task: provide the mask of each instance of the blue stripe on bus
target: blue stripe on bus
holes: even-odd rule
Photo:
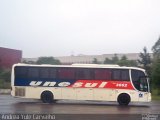
[[[51,78],[44,79],[46,78],[42,79],[43,78],[37,79],[38,78],[34,79],[22,78],[16,78],[14,84],[14,86],[32,86],[29,84],[33,81],[38,81],[36,82],[40,81],[43,82],[39,85],[37,86],[44,86],[42,85],[46,82],[55,82],[57,83],[53,86],[55,87],[59,87],[58,84],[62,82],[69,82],[70,84],[71,85],[77,81],[78,80],[72,79],[49,79]]]

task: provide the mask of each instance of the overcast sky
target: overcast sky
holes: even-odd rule
[[[159,37],[160,35],[160,0],[0,0],[0,47],[6,47],[8,48],[19,49],[23,51],[23,57],[55,56],[67,56],[72,54],[76,55],[80,54],[91,55],[95,55],[113,53],[140,53],[145,45],[151,53],[152,47]]]

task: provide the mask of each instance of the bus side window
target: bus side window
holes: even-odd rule
[[[28,78],[39,78],[39,70],[38,69],[40,68],[33,67],[29,67],[28,72]]]
[[[91,69],[87,69],[80,68],[76,69],[76,79],[83,79],[81,80],[85,79],[89,79],[87,80],[91,79],[90,80],[94,78],[93,73],[92,75],[93,71]]]
[[[129,74],[129,70],[121,70],[121,80],[128,81],[130,81]]]
[[[95,72],[95,79],[98,80],[111,80],[111,71],[108,69],[96,69]]]
[[[129,77],[129,70],[119,69],[120,70],[113,69],[112,72],[112,80],[125,81],[129,81],[130,80]]]
[[[15,66],[15,77],[18,78],[27,78],[27,67],[21,67],[17,66],[16,68]]]
[[[57,69],[55,68],[49,68],[49,78],[56,78],[57,76]]]
[[[39,71],[40,69],[39,73],[40,71],[40,78],[49,78],[49,69],[47,68],[40,68]]]
[[[75,77],[75,73],[74,69],[66,68],[59,68],[58,73],[59,78],[62,79],[74,79]]]
[[[112,80],[119,80],[117,81],[121,80],[121,71],[119,70],[113,69],[112,72]]]

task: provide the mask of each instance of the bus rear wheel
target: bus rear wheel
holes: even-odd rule
[[[53,92],[48,91],[44,91],[43,93],[42,91],[41,98],[42,102],[45,103],[53,103],[54,99],[54,97],[52,93]]]
[[[120,105],[127,106],[130,102],[130,96],[128,94],[124,93],[123,93],[119,95],[117,100],[119,104]]]

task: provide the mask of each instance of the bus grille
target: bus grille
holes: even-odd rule
[[[20,97],[25,96],[25,88],[16,88],[15,91],[15,96],[22,96]]]

